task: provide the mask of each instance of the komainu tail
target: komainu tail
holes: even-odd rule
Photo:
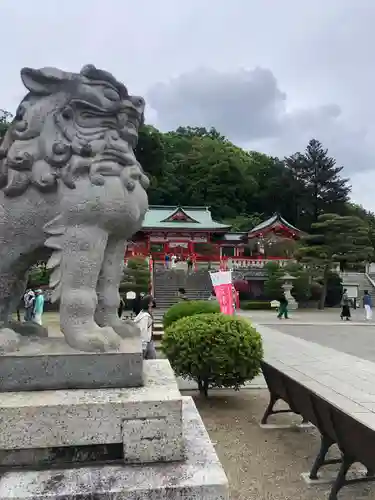
[[[47,268],[53,270],[50,276],[50,286],[52,290],[51,300],[54,302],[58,300],[61,296],[62,284],[63,256],[64,239],[66,228],[62,222],[62,217],[59,215],[44,226],[44,231],[49,235],[45,242],[45,246],[52,249],[53,252],[47,263]]]

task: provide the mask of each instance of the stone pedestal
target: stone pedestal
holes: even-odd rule
[[[73,350],[66,342],[64,338],[46,338],[30,337],[24,339],[16,351],[0,354],[0,391],[31,391],[69,389],[83,389],[136,387],[143,385],[142,356],[142,347],[140,338],[130,338],[123,342],[119,351],[103,353],[92,353]]]
[[[163,463],[153,463],[136,466],[124,465],[98,465],[69,468],[37,470],[14,470],[4,473],[0,479],[0,500],[18,499],[27,500],[57,499],[72,500],[106,500],[110,499],[133,500],[229,500],[227,479],[201,419],[191,398],[185,396],[182,400],[183,406],[183,432],[185,444],[185,460]]]
[[[84,500],[116,498],[123,500],[162,499],[228,500],[228,491],[226,477],[192,400],[181,396],[172,370],[167,359],[143,362],[143,387],[121,388],[2,392],[0,399],[0,500],[20,498],[26,500],[45,499],[75,499]]]

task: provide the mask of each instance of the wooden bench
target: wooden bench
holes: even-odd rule
[[[312,481],[317,480],[319,470],[324,466],[330,464],[341,464],[330,493],[329,500],[336,500],[338,493],[342,487],[348,484],[375,480],[375,364],[307,341],[277,332],[265,327],[258,327],[263,338],[265,353],[262,370],[270,392],[270,402],[260,423],[266,424],[270,415],[289,412],[301,415],[304,421],[309,421],[317,428],[321,436],[321,446],[310,472],[309,476]],[[358,461],[367,468],[367,475],[348,480],[347,474],[351,466]],[[327,459],[327,454],[333,443],[339,447],[341,457],[335,459]],[[275,403],[281,399],[289,406],[288,410],[275,410]]]

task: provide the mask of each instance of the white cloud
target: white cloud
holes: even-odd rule
[[[22,3],[22,8],[12,0],[0,0],[0,18],[2,22],[2,66],[0,107],[14,111],[24,93],[19,76],[20,67],[54,65],[73,71],[90,62],[111,71],[135,93],[146,94],[149,88],[154,109],[147,112],[149,119],[165,124],[179,124],[186,119],[213,123],[238,141],[277,154],[282,154],[303,148],[309,138],[314,135],[324,143],[352,177],[354,198],[374,209],[371,183],[361,184],[360,175],[370,178],[375,155],[373,143],[375,106],[373,95],[375,86],[375,69],[373,62],[375,3],[371,0],[362,0],[356,3],[351,0],[285,0],[278,2],[259,0],[192,0],[188,2],[136,0],[85,0],[60,2],[40,0]],[[154,86],[160,82],[169,82],[173,77],[176,83],[166,92]],[[179,101],[178,92],[185,91],[184,99]],[[181,81],[180,75],[188,75],[189,81]],[[225,97],[225,86],[231,89]],[[200,75],[197,68],[206,68]]]

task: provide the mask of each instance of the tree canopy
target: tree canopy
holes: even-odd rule
[[[329,211],[341,215],[351,215],[356,209],[358,217],[368,221],[371,214],[349,203],[350,186],[347,178],[341,177],[342,169],[318,140],[312,139],[303,153],[298,152],[285,159],[276,158],[259,152],[245,150],[235,145],[214,128],[208,130],[203,127],[180,127],[173,131],[162,133],[153,127],[146,125],[141,130],[136,154],[144,169],[152,177],[149,198],[151,204],[178,205],[209,205],[216,219],[233,225],[234,231],[247,231],[261,221],[277,212],[281,213],[286,220],[300,229],[308,232],[321,213]]]
[[[301,246],[298,251],[299,260],[308,265],[312,272],[315,272],[316,276],[321,278],[323,286],[320,307],[324,306],[329,273],[330,273],[335,263],[340,263],[341,269],[346,269],[352,264],[364,263],[370,260],[373,253],[373,248],[369,236],[369,228],[367,223],[358,217],[354,216],[341,216],[337,214],[320,214],[318,218],[317,222],[312,224],[311,230],[310,234],[306,236]]]
[[[311,139],[304,152],[298,152],[284,159],[270,156],[257,151],[247,151],[235,145],[214,128],[184,126],[165,133],[150,125],[143,125],[139,132],[139,139],[135,152],[137,158],[150,178],[149,204],[174,205],[196,205],[210,206],[214,219],[232,225],[232,231],[246,231],[278,212],[290,223],[309,234],[321,215],[328,212],[344,217],[355,217],[365,225],[373,256],[375,252],[375,215],[364,208],[348,201],[351,189],[348,179],[342,177],[342,168],[317,139]],[[0,144],[11,121],[11,113],[0,109]],[[344,253],[348,256],[347,248]]]
[[[286,159],[285,166],[292,176],[299,188],[299,195],[296,201],[299,206],[301,212],[301,216],[306,218],[309,224],[317,221],[320,214],[327,212],[343,212],[351,189],[348,183],[348,179],[339,177],[344,167],[336,165],[336,160],[328,155],[328,151],[324,149],[321,143],[313,138],[308,144],[304,153],[298,152]]]

